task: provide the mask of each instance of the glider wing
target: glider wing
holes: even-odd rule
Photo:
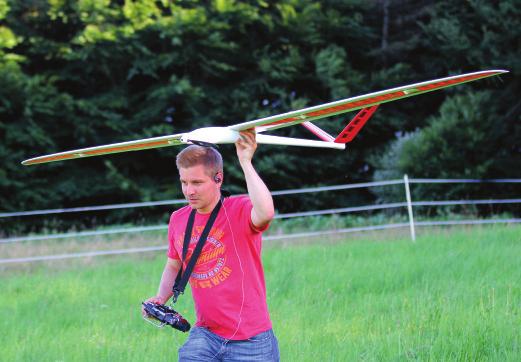
[[[238,131],[254,128],[259,132],[290,126],[308,121],[315,120],[365,108],[384,103],[433,91],[488,77],[489,77],[509,72],[505,70],[488,70],[478,72],[470,73],[454,76],[403,86],[368,94],[345,99],[316,106],[259,119],[229,126],[230,129]]]
[[[448,77],[395,88],[337,101],[273,116],[225,127],[210,127],[198,129],[191,132],[99,146],[57,153],[33,158],[23,161],[22,165],[30,165],[123,152],[149,149],[193,143],[233,143],[239,136],[238,132],[254,128],[257,133],[302,123],[307,128],[318,136],[323,141],[316,141],[264,135],[257,135],[259,143],[302,146],[312,147],[345,148],[345,143],[349,142],[360,130],[379,104],[417,95],[508,72],[504,70],[489,70]],[[363,109],[343,131],[336,139],[312,124],[309,121],[357,110]]]
[[[23,165],[31,165],[50,162],[73,159],[89,157],[107,154],[132,151],[142,150],[163,147],[178,145],[185,143],[181,139],[184,134],[178,134],[174,135],[171,135],[145,139],[92,147],[68,151],[32,158],[22,162]]]

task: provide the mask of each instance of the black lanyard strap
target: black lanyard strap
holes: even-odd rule
[[[189,216],[185,232],[183,246],[181,267],[177,275],[173,288],[173,294],[172,303],[176,302],[179,295],[184,293],[185,288],[188,282],[189,278],[202,250],[211,229],[216,219],[224,199],[221,197],[217,204],[212,211],[212,212],[199,239],[185,270],[183,270],[183,266],[188,250],[195,218],[196,210],[192,210]]]

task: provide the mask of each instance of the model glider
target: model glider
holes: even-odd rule
[[[194,130],[190,132],[86,148],[36,157],[23,161],[22,165],[30,165],[130,151],[150,149],[185,144],[221,144],[234,143],[239,137],[239,131],[254,129],[256,133],[257,143],[267,144],[345,149],[347,143],[352,141],[380,104],[425,93],[508,72],[504,70],[487,70],[428,81],[381,91],[294,111],[224,127],[207,127]],[[314,125],[311,121],[356,110],[361,110],[340,133],[336,138]],[[312,140],[283,137],[263,134],[264,132],[295,125],[300,123],[321,140]]]

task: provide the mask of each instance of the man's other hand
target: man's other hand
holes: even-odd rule
[[[167,301],[163,298],[159,296],[155,296],[146,300],[145,302],[151,302],[155,304],[163,304]],[[141,310],[142,314],[143,317],[147,317],[147,314],[143,306],[141,306]]]

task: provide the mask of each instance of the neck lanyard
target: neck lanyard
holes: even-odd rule
[[[176,302],[180,294],[184,294],[185,288],[193,269],[205,243],[209,233],[216,219],[221,206],[224,201],[222,195],[218,202],[212,211],[210,216],[207,222],[188,263],[186,270],[183,270],[183,264],[185,260],[190,242],[196,211],[194,208],[190,213],[185,231],[182,254],[182,262],[181,267],[177,275],[173,288],[172,304]]]

